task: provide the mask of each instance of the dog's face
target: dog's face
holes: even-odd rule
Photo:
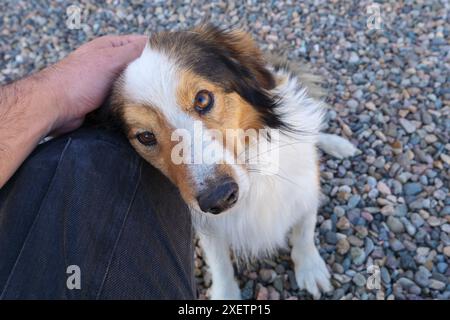
[[[247,33],[239,31],[222,31],[210,26],[202,26],[190,31],[157,34],[151,38],[141,57],[129,65],[115,86],[112,97],[112,109],[120,118],[130,142],[141,156],[164,173],[179,189],[182,196],[191,208],[213,214],[224,212],[245,196],[248,186],[248,165],[234,160],[240,155],[239,146],[249,147],[249,139],[236,136],[235,144],[225,143],[225,138],[232,128],[240,132],[251,129],[278,128],[284,125],[276,112],[276,102],[270,91],[275,86],[273,76],[266,68],[261,54]],[[179,161],[178,156],[185,157],[190,151],[194,158],[208,148],[222,151],[215,153],[215,162],[193,161]],[[209,139],[209,144],[197,144],[198,129]],[[180,140],[184,140],[182,145],[191,149],[180,148]],[[185,135],[180,136],[180,131],[192,139],[188,142]]]

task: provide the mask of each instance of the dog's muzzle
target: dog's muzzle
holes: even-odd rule
[[[230,208],[237,202],[239,193],[239,188],[237,183],[231,178],[227,176],[228,177],[223,177],[218,181],[212,182],[198,195],[197,199],[200,209],[204,212],[208,212],[214,214],[218,214]]]

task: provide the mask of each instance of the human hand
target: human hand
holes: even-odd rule
[[[5,86],[0,87],[0,188],[4,185],[41,139],[50,134],[57,135],[76,129],[81,125],[86,114],[100,106],[108,93],[113,82],[127,64],[139,57],[147,41],[147,36],[128,35],[130,36],[109,36],[101,37],[83,45],[56,64],[28,77]]]
[[[78,128],[83,122],[85,115],[100,106],[106,97],[113,82],[128,63],[139,57],[147,41],[147,36],[129,35],[127,36],[104,36],[91,41],[85,44],[54,65],[42,71],[42,78],[46,84],[46,89],[49,95],[55,118],[51,127],[51,134],[61,134]]]

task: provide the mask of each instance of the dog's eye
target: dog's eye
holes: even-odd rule
[[[194,107],[198,112],[202,114],[207,112],[210,110],[214,103],[214,97],[212,93],[212,92],[206,90],[202,90],[197,93],[197,94],[194,101]]]
[[[156,138],[154,134],[148,131],[144,131],[136,135],[137,140],[142,144],[146,146],[151,146],[156,144]]]

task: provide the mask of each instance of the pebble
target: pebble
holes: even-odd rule
[[[447,271],[448,267],[448,264],[444,262],[440,262],[437,264],[437,268],[438,272],[442,273],[443,274]]]
[[[416,232],[416,228],[407,218],[403,217],[400,219],[403,224],[404,225],[407,232],[410,236],[414,236]]]
[[[401,287],[407,290],[411,287],[415,285],[413,281],[405,277],[401,277],[397,282]]]
[[[397,239],[392,239],[389,241],[391,249],[397,252],[405,249],[405,247],[401,241]]]
[[[417,268],[416,264],[412,255],[408,252],[409,251],[413,251],[412,248],[408,248],[405,244],[406,249],[409,250],[398,255],[400,255],[400,265],[402,269],[409,270],[414,270]]]
[[[325,220],[324,220],[320,227],[321,230],[326,231],[331,231],[333,227],[333,222],[329,219]]]
[[[404,194],[408,196],[416,195],[422,191],[422,187],[420,183],[412,182],[410,183],[406,183],[403,187]]]
[[[268,300],[269,298],[269,292],[267,288],[261,285],[260,287],[259,285],[259,289],[257,293],[256,298],[258,300]]]
[[[339,283],[344,284],[349,282],[353,279],[349,276],[344,274],[333,274],[333,278],[335,278]]]
[[[280,276],[278,276],[278,278],[277,276],[273,282],[273,285],[275,289],[281,293],[283,291],[284,287],[283,282],[283,278]]]
[[[268,288],[269,292],[269,296],[268,299],[271,300],[280,300],[280,294],[275,288],[271,287]]]
[[[254,287],[255,281],[253,280],[249,280],[244,286],[241,291],[241,293],[242,299],[247,300],[251,299],[254,295],[253,290],[254,292]]]
[[[359,63],[360,60],[358,55],[354,52],[351,52],[349,59],[349,63],[351,64],[355,64]]]
[[[429,272],[426,268],[422,267],[420,267],[418,271],[415,273],[414,278],[415,282],[420,286],[425,288],[429,286],[430,282],[430,276]]]
[[[427,220],[427,222],[430,226],[435,227],[437,227],[441,225],[441,221],[438,217],[432,216],[430,216]]]
[[[385,267],[382,267],[380,270],[380,274],[382,282],[386,285],[389,285],[391,283],[391,279],[390,275],[388,271]]]
[[[349,243],[353,246],[360,247],[362,247],[364,245],[364,241],[357,237],[353,235],[352,235],[347,238]]]
[[[446,284],[444,282],[433,279],[431,279],[430,282],[429,287],[434,290],[443,290],[446,286]]]
[[[450,245],[445,247],[444,246],[443,253],[446,255],[444,256],[450,257]]]
[[[208,288],[208,286],[209,288],[212,282],[212,276],[210,272],[206,272],[203,276],[203,282],[204,286]]]
[[[355,285],[359,287],[361,287],[365,286],[366,282],[366,279],[362,274],[358,273],[356,273],[352,280]]]
[[[400,118],[399,121],[401,125],[405,130],[406,132],[410,134],[416,131],[416,126],[410,121],[406,119],[402,118]]]
[[[395,212],[395,207],[393,205],[389,204],[384,206],[381,209],[381,213],[385,216],[389,216],[394,214]]]
[[[423,218],[417,213],[412,213],[410,218],[413,225],[417,228],[418,228],[424,225],[425,222]]]
[[[449,234],[450,234],[450,224],[444,224],[441,226],[441,230],[446,233]]]
[[[424,208],[424,199],[420,198],[415,200],[410,203],[409,204],[409,208],[413,210],[418,210]]]
[[[391,190],[390,189],[384,182],[380,181],[379,183],[378,181],[377,187],[378,191],[379,191],[384,195],[389,195],[391,194]]]
[[[276,272],[274,270],[270,269],[262,269],[259,271],[259,275],[261,279],[264,283],[272,283],[276,276]]]
[[[413,285],[409,288],[409,292],[414,295],[419,295],[421,292],[422,291],[420,287],[415,285]]]
[[[356,100],[352,99],[351,99],[347,102],[347,106],[352,109],[356,109],[358,105],[358,102]]]
[[[287,272],[290,288],[293,290],[298,290],[298,285],[295,277],[295,273],[291,270],[288,270]]]
[[[341,239],[337,242],[336,247],[336,249],[339,254],[344,255],[350,250],[350,245],[347,239]]]
[[[332,298],[334,300],[339,300],[344,296],[346,291],[344,289],[340,288],[339,288],[335,290],[334,290]]]
[[[362,198],[358,195],[352,195],[349,199],[347,205],[348,208],[351,209],[356,207],[359,203],[361,199]]]
[[[369,256],[373,251],[375,247],[375,246],[372,240],[368,237],[366,237],[364,241],[365,241],[365,247],[364,249],[366,256]]]
[[[395,210],[394,215],[398,217],[403,217],[407,215],[408,210],[407,206],[403,204],[400,204],[396,206]],[[402,221],[403,223],[403,220]]]
[[[361,214],[361,215],[366,221],[370,223],[371,222],[373,221],[373,217],[372,214],[368,213],[370,212],[364,211]]]
[[[366,256],[364,250],[358,247],[352,247],[350,250],[351,257],[354,264],[356,265],[360,265],[365,262]]]
[[[403,223],[397,218],[393,216],[389,216],[387,219],[387,224],[390,230],[395,233],[403,233],[405,230]]]
[[[345,210],[344,208],[340,206],[336,206],[333,210],[337,217],[343,217],[345,214]]]
[[[278,264],[275,268],[275,272],[278,274],[284,274],[285,272],[285,268],[282,264]]]
[[[346,230],[350,229],[351,224],[350,223],[348,219],[344,216],[342,216],[338,221],[336,224],[336,227],[341,230]]]
[[[338,240],[335,232],[330,231],[325,234],[325,239],[328,244],[336,245],[334,244],[336,244]]]

